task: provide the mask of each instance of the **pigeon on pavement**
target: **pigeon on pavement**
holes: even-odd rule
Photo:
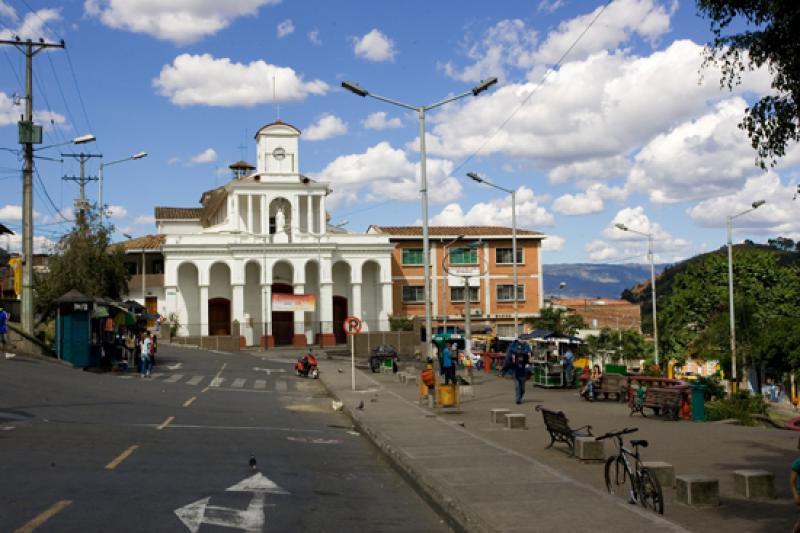
[[[364,401],[362,400],[357,407],[357,409],[362,410],[364,409]]]
[[[251,468],[251,470],[256,470],[257,466],[257,462],[255,457],[252,453],[249,460],[249,465]]]

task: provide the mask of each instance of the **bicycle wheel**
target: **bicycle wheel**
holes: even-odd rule
[[[664,502],[660,483],[654,473],[646,467],[641,470],[639,481],[640,482],[639,491],[639,500],[642,506],[659,514],[664,514]]]
[[[607,489],[610,494],[619,494],[623,495],[627,494],[630,503],[635,503],[634,494],[631,476],[627,472],[624,461],[618,456],[611,456],[606,460],[605,471],[605,480]]]

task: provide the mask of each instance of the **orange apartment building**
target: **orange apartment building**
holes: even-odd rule
[[[513,302],[512,229],[507,227],[487,226],[468,226],[454,227],[429,227],[432,318],[434,326],[455,326],[463,328],[465,313],[465,278],[454,273],[468,274],[472,332],[489,329],[497,336],[513,336],[514,307]],[[424,317],[424,277],[422,231],[421,226],[370,226],[368,233],[388,234],[395,245],[392,256],[393,315],[398,316],[413,316]],[[518,316],[520,333],[525,331],[524,318],[538,316],[543,303],[543,282],[541,268],[541,243],[546,236],[536,231],[517,229]]]

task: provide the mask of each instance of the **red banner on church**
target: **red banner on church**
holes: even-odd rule
[[[272,294],[272,311],[282,312],[283,311],[315,311],[315,306],[316,298],[314,294]]]

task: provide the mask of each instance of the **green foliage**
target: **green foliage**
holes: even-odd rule
[[[413,319],[408,317],[400,316],[389,316],[390,331],[413,331]]]
[[[717,377],[713,376],[708,377],[698,377],[695,381],[696,384],[701,384],[705,386],[704,394],[704,398],[706,402],[719,399],[723,399],[726,395],[724,386]]]
[[[598,335],[591,335],[586,340],[589,351],[596,354],[607,353],[613,352],[616,357],[620,357],[625,360],[634,360],[651,358],[653,354],[653,347],[652,343],[647,341],[641,333],[635,330],[616,330],[606,327],[601,329]]]
[[[44,275],[36,275],[34,282],[37,308],[41,311],[48,309],[55,299],[69,291],[74,289],[90,297],[104,297],[112,299],[120,299],[128,290],[127,283],[129,275],[124,265],[125,255],[123,249],[109,250],[112,227],[101,225],[95,213],[90,211],[78,221],[71,231],[59,240],[54,254],[49,261],[49,272]]]
[[[767,67],[772,77],[772,91],[747,109],[746,114],[739,127],[747,132],[757,153],[757,162],[760,167],[774,166],[779,158],[784,157],[787,144],[800,140],[800,50],[800,40],[797,36],[800,25],[800,3],[786,0],[697,0],[700,14],[710,19],[714,40],[706,46],[704,66],[715,65],[721,69],[721,86],[731,89],[740,83],[743,72]],[[735,34],[731,29],[742,30]]]
[[[767,415],[768,406],[761,395],[751,395],[746,391],[740,391],[731,397],[707,402],[705,406],[707,421],[714,421],[730,419],[735,419],[744,425],[756,425],[755,421],[752,416],[753,414]]]
[[[535,328],[548,330],[553,332],[558,336],[563,336],[574,335],[578,330],[586,327],[585,323],[580,315],[569,314],[566,310],[552,307],[545,307],[541,309],[539,317],[527,318],[526,322]]]
[[[171,312],[168,316],[170,338],[173,338],[177,336],[178,331],[181,327],[179,315],[175,312]]]

